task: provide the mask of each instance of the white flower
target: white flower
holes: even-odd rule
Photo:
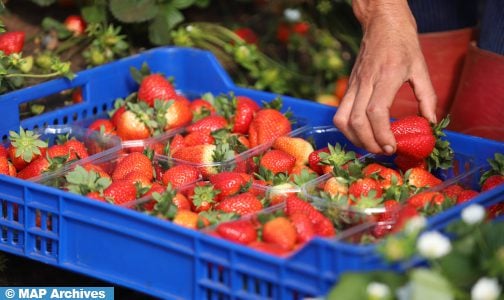
[[[424,228],[425,227],[427,222],[425,217],[420,215],[412,218],[406,223],[405,230],[408,233],[412,233],[417,232]]]
[[[496,278],[481,277],[476,283],[473,287],[471,291],[471,300],[494,300],[498,298],[501,292],[501,285],[500,287]]]
[[[420,254],[425,257],[433,259],[442,257],[447,254],[451,251],[451,243],[449,239],[440,233],[436,231],[424,232],[426,233],[421,234],[417,242],[417,248]]]
[[[299,10],[297,9],[288,8],[284,10],[284,16],[287,21],[292,22],[296,22],[300,20],[301,16],[301,14]]]
[[[371,282],[367,287],[367,294],[369,299],[377,299],[375,300],[381,299],[385,299],[389,297],[390,295],[390,288],[386,285],[381,283],[375,282]]]
[[[482,206],[478,204],[472,204],[462,210],[461,215],[462,219],[466,224],[471,225],[481,222],[484,219],[485,215],[485,208]]]

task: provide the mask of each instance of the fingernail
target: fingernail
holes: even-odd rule
[[[387,154],[393,154],[394,152],[394,148],[390,145],[385,145],[383,148],[384,152]]]

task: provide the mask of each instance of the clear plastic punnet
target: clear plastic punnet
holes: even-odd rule
[[[41,171],[22,173],[23,169],[29,166],[30,163],[25,163],[22,168],[18,168],[16,176],[20,176],[20,178],[35,181],[58,169],[64,169],[72,165],[85,161],[96,159],[107,155],[121,149],[121,142],[117,137],[90,130],[74,125],[49,125],[28,131],[23,130],[23,135],[33,134],[33,136],[38,136],[39,140],[45,143],[47,147],[40,148],[40,154],[30,162],[33,162],[38,159],[48,159],[48,167],[40,167]],[[11,146],[11,141],[9,137],[3,141],[5,149]],[[57,150],[52,150],[53,147],[61,147]],[[23,143],[22,135],[19,143]],[[21,133],[19,131],[15,134]],[[79,142],[74,144],[75,141]]]

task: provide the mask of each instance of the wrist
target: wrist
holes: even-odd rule
[[[355,16],[365,30],[372,21],[378,19],[390,19],[390,21],[404,20],[412,25],[416,28],[416,23],[406,0],[352,0],[352,8]]]

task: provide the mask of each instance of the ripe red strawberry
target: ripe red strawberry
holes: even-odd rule
[[[216,174],[209,177],[209,181],[213,184],[214,188],[220,191],[219,195],[217,196],[217,200],[223,199],[225,197],[237,194],[247,184],[247,180],[243,177],[241,173],[233,172],[223,172]]]
[[[436,155],[436,159],[429,160],[433,167],[445,167],[449,165],[453,156],[453,152],[447,141],[436,143],[445,134],[441,131],[449,124],[449,119],[443,119],[438,125],[431,125],[427,119],[419,116],[408,116],[392,122],[391,129],[396,140],[396,153],[402,156],[406,156],[416,160],[420,160],[428,158],[432,155]],[[433,151],[436,146],[438,151]]]
[[[504,182],[504,154],[499,153],[495,153],[494,157],[487,160],[491,168],[484,173],[483,173],[480,179],[481,191],[483,192],[491,189],[496,187]]]
[[[207,211],[213,208],[214,203],[216,202],[215,198],[219,191],[215,190],[212,185],[206,182],[195,183],[194,187],[189,189],[186,193],[186,197],[190,200],[191,204],[191,209],[196,212],[200,212]]]
[[[171,155],[172,155],[178,151],[178,150],[183,148],[186,147],[183,136],[179,134],[176,134],[172,139],[170,143],[170,151]]]
[[[400,137],[396,137],[397,144],[397,151],[398,155],[403,155],[408,156],[414,159],[418,159],[419,160],[424,159],[429,156],[432,152],[434,148],[436,142],[435,137],[431,134],[427,135],[415,134],[407,134]]]
[[[481,190],[482,192],[487,191],[496,187],[499,185],[504,184],[504,175],[492,175],[485,180],[481,188]]]
[[[177,99],[172,102],[167,108],[165,107],[161,109],[161,110],[164,115],[164,124],[165,122],[164,129],[166,131],[171,129],[178,128],[184,126],[188,124],[192,121],[193,116],[189,106],[183,98],[177,97]]]
[[[228,125],[227,121],[224,117],[217,115],[210,115],[186,127],[186,131],[189,132],[201,131],[209,133],[214,131],[225,127]]]
[[[419,213],[416,207],[412,206],[413,205],[405,204],[397,213],[397,219],[395,223],[396,224],[393,224],[391,232],[398,232],[402,230],[408,221],[415,217],[419,215]]]
[[[487,210],[487,219],[490,220],[491,220],[495,218],[504,214],[504,202],[501,202],[497,203],[488,207]]]
[[[107,119],[97,119],[88,126],[88,129],[97,131],[101,132],[105,134],[115,134],[115,127],[111,120]]]
[[[311,240],[315,235],[315,230],[312,222],[306,214],[300,212],[289,215],[289,219],[295,227],[297,234],[297,243],[305,243]]]
[[[73,157],[69,149],[66,144],[56,144],[49,147],[46,152],[48,157],[52,158],[68,156],[68,159],[75,158],[77,157],[74,153]]]
[[[286,250],[291,250],[293,249],[297,239],[297,234],[296,229],[292,223],[288,218],[284,217],[277,217],[273,219],[268,221],[263,225],[262,238],[264,242],[271,243],[275,244]]]
[[[379,182],[378,181],[371,178],[361,178],[350,184],[349,188],[348,189],[348,194],[354,196],[356,200],[363,196],[368,196],[370,192],[374,190],[375,192],[375,197],[378,198],[382,196],[383,192],[382,188]]]
[[[286,250],[275,244],[262,242],[263,241],[255,241],[253,242],[248,244],[247,246],[258,251],[259,251],[273,255],[279,256],[283,256],[289,253],[290,252]]]
[[[289,174],[292,170],[296,162],[296,158],[293,156],[283,151],[279,150],[270,150],[264,154],[260,160],[260,166],[271,171],[274,175],[281,172]]]
[[[283,136],[277,138],[274,142],[272,147],[277,150],[281,150],[295,157],[296,159],[296,165],[307,165],[308,163],[310,154],[313,153],[314,149],[311,143],[304,139],[299,137]]]
[[[277,138],[286,134],[290,132],[292,129],[289,119],[277,110],[273,109],[263,109],[257,112],[249,127],[249,139],[251,147],[255,147],[259,145],[273,142]]]
[[[215,141],[214,137],[208,132],[204,131],[193,131],[195,132],[191,132],[184,137],[184,145],[187,146],[192,146],[206,144],[213,144]]]
[[[75,104],[81,103],[83,100],[82,90],[79,86],[78,88],[76,88],[72,91],[71,96],[72,102]]]
[[[293,32],[300,35],[304,36],[305,35],[309,32],[310,27],[309,23],[300,21],[302,22],[297,22],[293,24],[292,29]]]
[[[122,106],[118,108],[113,112],[110,119],[115,128],[118,126],[121,115],[126,111],[126,107],[124,106]]]
[[[316,221],[312,221],[314,226],[315,234],[318,236],[327,237],[331,237],[335,235],[336,231],[330,219],[326,217],[322,214],[320,214],[320,218]]]
[[[143,189],[149,189],[152,184],[152,177],[150,174],[148,175],[144,173],[140,170],[141,171],[134,171],[129,173],[124,177],[123,181],[128,181],[136,186],[137,186]]]
[[[48,170],[50,166],[50,162],[44,157],[39,157],[33,161],[24,168],[19,172],[18,171],[17,177],[23,179],[27,179],[41,175],[44,172]]]
[[[233,196],[229,196],[220,201],[215,207],[215,209],[222,211],[231,213],[232,212],[236,213],[240,215],[244,215],[257,212],[263,209],[263,206],[261,202],[255,195],[250,192],[247,192],[239,194]]]
[[[24,32],[5,32],[7,33],[0,34],[0,51],[3,51],[5,55],[9,55],[13,53],[17,53],[21,52],[24,46],[25,34]]]
[[[0,174],[7,175],[9,175],[10,174],[9,169],[9,162],[6,156],[0,156]]]
[[[403,185],[403,180],[401,174],[397,171],[391,168],[389,168],[377,163],[372,163],[364,167],[362,171],[364,176],[367,177],[378,176],[376,179],[381,183],[382,189],[386,189],[390,187],[394,183],[397,185]]]
[[[216,156],[217,146],[208,144],[200,145],[185,147],[172,154],[172,158],[179,160],[182,163],[197,163],[203,178],[207,178],[209,176],[218,172],[217,168],[211,165],[213,163]]]
[[[193,114],[193,116],[196,116],[198,120],[201,119],[199,116],[206,116],[211,114],[215,112],[215,108],[211,103],[204,99],[194,99],[190,104],[190,108]]]
[[[86,194],[86,197],[103,202],[106,202],[106,200],[99,192],[93,191],[95,192],[88,192],[90,193]]]
[[[174,205],[180,210],[191,210],[191,202],[186,196],[179,192],[178,191],[172,201]]]
[[[199,171],[196,167],[189,165],[184,164],[180,164],[173,167],[169,169],[163,174],[162,179],[163,184],[166,185],[170,184],[175,190],[185,185],[189,184],[198,180],[201,175]]]
[[[257,240],[257,234],[255,226],[250,221],[246,220],[237,220],[239,221],[228,222],[222,223],[217,226],[216,231],[222,238],[238,243],[243,244],[248,244],[253,242]]]
[[[81,166],[87,171],[91,171],[91,170],[95,172],[99,175],[99,177],[105,178],[109,178],[111,179],[110,175],[99,165],[94,164],[90,163],[88,163]]]
[[[65,28],[73,32],[75,36],[82,35],[85,31],[86,27],[86,23],[82,17],[78,15],[69,15],[64,21]]]
[[[138,100],[146,102],[149,106],[154,107],[154,100],[162,100],[167,101],[176,99],[177,96],[176,91],[172,84],[161,74],[152,74],[143,78],[140,84],[138,92]]]
[[[255,116],[256,112],[260,110],[260,106],[253,100],[245,96],[236,96],[236,100],[237,99],[235,112],[233,120],[233,125],[232,132],[244,134],[248,133],[250,125]]]
[[[459,193],[458,197],[456,199],[456,203],[458,204],[466,202],[470,200],[479,195],[479,192],[472,190],[468,189],[470,190],[465,190]]]
[[[290,31],[290,30],[289,26],[285,23],[281,23],[277,28],[276,36],[279,41],[285,44],[289,41]]]
[[[166,189],[167,188],[159,183],[155,182],[151,185],[150,189],[142,196],[151,196],[155,193],[162,194],[165,192]],[[153,210],[155,205],[156,205],[156,201],[154,199],[143,204],[143,209],[145,209],[147,211],[151,211]]]
[[[393,185],[402,185],[403,183],[403,178],[399,172],[391,168],[384,168],[379,174],[380,178],[379,181],[382,187],[382,189],[387,189]]]
[[[242,40],[249,44],[257,44],[258,40],[258,38],[254,31],[251,29],[247,27],[242,27],[234,29],[234,33],[239,36]]]
[[[296,213],[302,213],[306,214],[313,223],[316,235],[329,237],[335,235],[335,230],[332,222],[319,211],[310,204],[293,194],[289,194],[285,201],[286,204],[285,211],[288,217]]]
[[[78,159],[80,159],[87,158],[89,155],[88,151],[86,147],[83,142],[79,141],[76,139],[71,139],[66,142],[63,144],[67,147],[70,152],[70,157],[74,154],[76,155]]]
[[[137,190],[134,184],[127,180],[114,180],[111,185],[104,190],[103,194],[105,198],[115,204],[120,205],[130,202],[136,199]]]
[[[418,188],[427,187],[433,187],[438,185],[442,183],[442,181],[426,170],[422,168],[413,168],[408,171],[405,175],[406,181],[407,179],[408,184],[414,186]]]
[[[319,162],[323,159],[319,156],[319,153],[323,152],[324,153],[329,153],[329,151],[328,147],[324,147],[324,148],[316,150],[311,153],[310,154],[308,158],[308,164],[310,168],[320,175],[324,174],[323,173],[322,166]]]
[[[9,136],[11,144],[7,150],[8,156],[13,164],[17,171],[19,171],[25,167],[29,163],[41,156],[44,155],[48,144],[40,139],[40,135],[32,131],[20,128],[19,134],[15,132],[11,131]]]
[[[445,188],[441,191],[444,196],[453,200],[456,200],[458,196],[464,189],[463,187],[457,184],[455,184]]]
[[[0,145],[0,157],[8,157],[9,154],[8,153],[7,149],[1,144]]]
[[[187,147],[182,148],[174,153],[172,153],[172,157],[179,160],[201,164],[202,163],[213,163],[213,156],[216,149],[216,145],[204,144],[203,145],[199,145]]]
[[[128,174],[133,172],[137,172],[141,174],[146,178],[153,179],[153,169],[151,160],[144,154],[140,152],[132,152],[120,160],[116,165],[114,170],[112,174],[113,181],[125,179]]]
[[[407,201],[408,204],[416,208],[417,209],[421,209],[425,207],[426,205],[431,203],[439,205],[443,203],[445,200],[445,198],[442,193],[438,192],[421,192],[417,194],[410,197]]]
[[[427,163],[425,159],[418,160],[418,159],[400,155],[397,155],[395,159],[394,160],[395,165],[403,172],[405,172],[410,169],[413,168],[418,167],[423,169],[427,169]]]
[[[118,115],[115,125],[117,134],[121,139],[125,141],[130,140],[137,140],[150,138],[151,134],[149,129],[144,122],[143,122],[131,111],[126,110]]]

